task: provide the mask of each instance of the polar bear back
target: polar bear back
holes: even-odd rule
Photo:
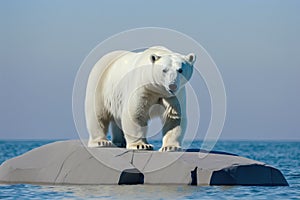
[[[106,69],[111,65],[114,60],[122,55],[127,53],[129,51],[124,51],[120,50],[118,51],[110,52],[104,56],[95,64],[90,73],[89,76],[86,89],[85,108],[85,112],[86,116],[91,116],[95,115],[95,108],[96,110],[100,109],[97,106],[96,99],[100,99],[98,97],[102,95],[99,92],[99,88],[102,75],[105,74]],[[96,117],[91,119],[92,120],[97,121],[97,116],[94,116]],[[90,105],[95,105],[93,106]]]

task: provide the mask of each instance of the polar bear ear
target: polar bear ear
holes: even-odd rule
[[[193,53],[191,53],[186,56],[186,57],[188,61],[192,64],[194,64],[196,60],[196,55]]]
[[[155,54],[152,54],[150,57],[150,59],[153,65],[158,59],[162,58],[161,57]]]

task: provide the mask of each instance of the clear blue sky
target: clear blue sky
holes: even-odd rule
[[[218,66],[223,77],[227,93],[228,107],[226,123],[221,138],[226,139],[245,139],[300,140],[300,33],[300,1],[173,1],[127,1],[76,1],[72,0],[35,1],[29,0],[25,1],[2,0],[0,6],[0,139],[47,139],[78,138],[73,121],[71,105],[73,84],[77,70],[85,57],[97,44],[112,35],[128,29],[147,26],[156,26],[174,29],[187,34],[199,42],[210,54]]]

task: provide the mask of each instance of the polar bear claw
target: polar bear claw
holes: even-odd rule
[[[144,143],[139,143],[137,144],[131,144],[127,146],[127,149],[131,149],[142,150],[153,150],[153,145]]]
[[[171,152],[178,151],[182,151],[182,148],[181,147],[173,146],[165,146],[167,147],[162,147],[160,150],[160,151],[165,152]]]
[[[115,146],[111,141],[107,140],[99,140],[96,142],[89,142],[88,146],[90,147],[94,147],[98,148],[103,147],[115,147]]]

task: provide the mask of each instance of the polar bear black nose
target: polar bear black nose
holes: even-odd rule
[[[182,73],[183,70],[181,68],[177,70],[179,73]]]

